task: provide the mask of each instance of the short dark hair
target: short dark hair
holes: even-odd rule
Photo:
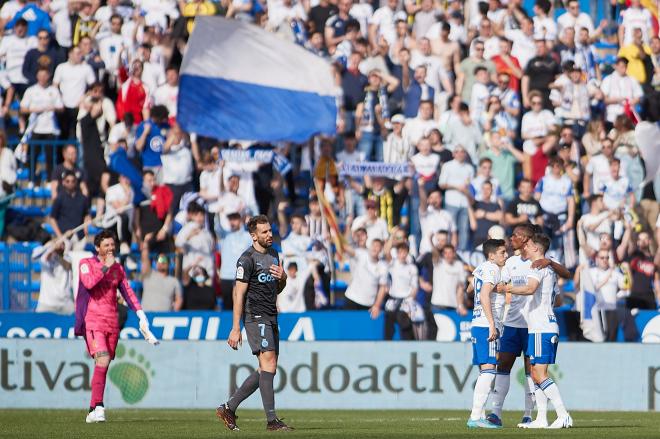
[[[347,33],[351,31],[360,31],[360,24],[358,20],[354,19],[349,19],[346,24],[345,27],[345,32]]]
[[[590,206],[599,199],[602,199],[604,195],[600,194],[590,194],[592,195],[588,198],[588,202]]]
[[[520,230],[527,238],[531,238],[534,234],[539,233],[543,230],[538,226],[528,222],[529,223],[524,223],[516,225],[513,230]]]
[[[290,262],[287,266],[287,270],[292,268],[298,270],[298,266],[296,262]]]
[[[543,255],[547,251],[550,246],[550,242],[551,242],[549,237],[543,233],[536,233],[531,237],[531,241],[536,245],[542,249],[542,251]]]
[[[155,176],[155,174],[152,170],[148,169],[144,170],[142,174],[144,176],[142,177],[149,175]]]
[[[496,252],[498,248],[507,246],[506,245],[505,241],[501,239],[487,239],[483,244],[483,252],[485,257],[488,258],[492,254]]]
[[[293,213],[290,218],[290,220],[297,218],[305,222],[305,216],[299,213]]]
[[[27,20],[21,17],[15,22],[14,27],[19,26],[28,26],[28,24]]]
[[[547,15],[550,11],[552,6],[550,1],[548,0],[536,0],[536,6],[537,6]]]
[[[487,157],[485,157],[480,159],[478,164],[479,164],[480,167],[483,163],[490,163],[492,166],[492,162],[493,163],[491,159]]]
[[[251,234],[256,232],[258,224],[269,224],[269,220],[267,216],[265,215],[256,215],[258,216],[251,217],[248,222],[247,225],[248,232]]]
[[[76,173],[72,170],[68,169],[65,169],[62,174],[62,180],[63,180],[68,177],[73,177],[77,179]]]
[[[163,120],[168,118],[169,114],[167,109],[168,108],[163,105],[156,105],[152,107],[150,111],[150,115],[152,119],[158,119]]]
[[[469,106],[465,102],[461,102],[459,106],[459,112],[469,112]]]
[[[476,76],[479,72],[483,71],[487,71],[487,68],[483,66],[478,66],[474,68],[473,74]]]
[[[117,238],[117,237],[114,231],[110,229],[105,229],[100,232],[94,237],[94,246],[98,248],[104,240],[108,239],[112,239],[114,240],[116,244]]]
[[[621,160],[619,158],[613,157],[614,158],[610,159],[609,164],[611,165],[612,163],[616,163],[620,165],[621,164]]]
[[[112,14],[110,18],[110,21],[118,19],[121,20],[122,25],[124,22],[124,20],[122,16],[118,14],[114,13],[116,14]]]
[[[206,212],[204,208],[197,203],[196,202],[193,202],[189,203],[186,210],[188,214],[193,214],[204,213]]]

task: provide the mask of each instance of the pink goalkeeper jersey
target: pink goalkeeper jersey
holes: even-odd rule
[[[104,264],[96,257],[81,259],[79,267],[79,273],[80,283],[89,291],[89,299],[84,317],[85,326],[87,330],[95,330],[109,332],[119,332],[117,309],[117,293],[118,289],[131,309],[135,311],[140,310],[141,306],[134,292],[128,283],[123,267],[116,262],[105,274],[102,270]]]

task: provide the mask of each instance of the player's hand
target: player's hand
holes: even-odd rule
[[[269,271],[270,273],[275,279],[280,280],[285,280],[286,278],[286,274],[284,269],[282,265],[282,261],[280,261],[278,265],[273,264],[269,267]]]
[[[380,306],[374,305],[369,310],[370,315],[372,319],[376,319],[379,317],[381,310],[380,311]]]
[[[109,268],[113,266],[115,263],[115,258],[113,253],[111,252],[107,253],[106,254],[104,260],[104,265]]]
[[[158,345],[159,343],[158,339],[154,335],[151,331],[149,323],[144,311],[140,310],[137,313],[139,320],[139,329],[141,333],[147,342],[152,345]]]
[[[490,326],[489,328],[489,332],[488,341],[490,342],[495,341],[498,337],[498,332],[494,326]]]
[[[501,294],[505,294],[506,292],[506,284],[503,282],[501,282],[497,284],[496,288],[496,292]]]
[[[465,307],[463,305],[459,305],[457,308],[457,313],[461,316],[465,316],[467,315],[467,311]]]
[[[542,269],[547,267],[551,264],[551,260],[546,258],[542,259],[540,259],[533,262],[531,266],[532,269]]]
[[[233,349],[236,350],[242,345],[242,340],[241,333],[239,329],[232,329],[227,340],[228,345]]]

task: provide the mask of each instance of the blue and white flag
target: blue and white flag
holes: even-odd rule
[[[585,338],[593,342],[603,342],[605,338],[602,328],[602,317],[597,305],[597,291],[589,268],[585,265],[581,271],[580,284],[580,290],[581,298],[580,302],[581,320],[581,328]]]
[[[222,140],[237,139],[248,139],[271,142],[284,141],[302,142],[317,134],[335,134],[337,111],[334,94],[335,86],[330,64],[296,44],[284,40],[254,25],[218,17],[197,17],[181,68],[180,91],[178,102],[178,121],[184,130]]]

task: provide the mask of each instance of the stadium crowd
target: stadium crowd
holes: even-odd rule
[[[535,223],[552,237],[551,255],[575,272],[574,292],[589,277],[598,292],[598,306],[614,322],[627,322],[625,309],[656,309],[660,299],[660,218],[653,180],[644,185],[645,167],[633,130],[638,120],[658,121],[660,109],[660,40],[653,14],[637,0],[611,8],[611,19],[598,24],[573,1],[536,0],[532,11],[525,11],[520,0],[459,1],[247,0],[105,0],[9,0],[0,9],[0,25],[5,30],[0,45],[3,130],[0,160],[1,198],[27,186],[50,190],[44,240],[67,237],[41,254],[41,295],[37,311],[72,312],[68,249],[84,249],[91,226],[115,229],[126,266],[142,284],[142,301],[145,311],[230,308],[236,261],[251,239],[244,226],[247,217],[261,213],[271,217],[289,281],[278,305],[284,313],[327,308],[342,302],[344,308],[369,310],[373,318],[385,312],[387,339],[398,323],[403,338],[434,338],[431,311],[452,308],[464,316],[472,305],[466,286],[472,269],[483,259],[478,247],[485,239],[506,237],[517,224]],[[196,16],[219,15],[257,25],[328,60],[333,65],[338,110],[336,138],[317,137],[304,144],[222,141],[184,132],[176,123],[179,69]],[[413,172],[383,175],[347,176],[343,166],[366,161],[394,164],[409,163]],[[44,233],[25,234],[8,213],[5,236],[32,241]],[[351,274],[343,300],[330,294],[347,265]],[[325,199],[332,207],[345,241],[328,225]],[[17,181],[17,171],[30,168],[29,183]],[[244,153],[247,149],[274,150],[271,154]],[[7,138],[23,138],[12,151]],[[56,138],[72,143],[60,148]]]

